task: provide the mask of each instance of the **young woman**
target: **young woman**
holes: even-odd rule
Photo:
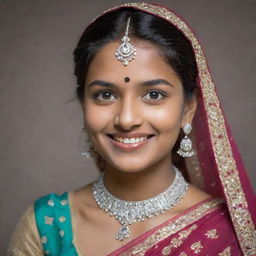
[[[56,256],[91,255],[256,255],[256,236],[254,224],[256,220],[255,199],[233,139],[227,125],[200,45],[190,28],[173,12],[163,7],[147,3],[131,3],[119,6],[107,11],[91,23],[84,32],[74,52],[75,68],[78,86],[77,93],[84,112],[85,156],[93,156],[101,172],[99,179],[93,183],[74,191],[67,192],[61,195],[50,194],[37,200],[23,215],[11,240],[9,251],[9,255],[52,255]]]

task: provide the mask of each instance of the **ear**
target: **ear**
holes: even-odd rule
[[[181,127],[184,127],[186,123],[192,124],[193,119],[196,111],[199,97],[199,93],[198,89],[195,89],[193,95],[190,97],[185,99],[184,107],[183,112],[182,120],[181,125]]]

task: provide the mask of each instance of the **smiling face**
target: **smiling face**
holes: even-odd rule
[[[90,65],[86,76],[85,85],[85,94],[83,103],[85,127],[87,128],[92,144],[96,151],[106,162],[111,167],[120,171],[131,172],[141,171],[151,167],[162,161],[171,163],[171,151],[177,139],[180,130],[187,122],[191,123],[195,109],[195,104],[186,105],[182,84],[179,77],[163,59],[157,48],[154,45],[144,41],[137,41],[133,43],[137,50],[137,54],[136,59],[131,62],[125,67],[115,58],[115,51],[121,42],[113,42],[106,45],[98,52]]]

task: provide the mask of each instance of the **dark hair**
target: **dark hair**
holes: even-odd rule
[[[120,40],[124,34],[128,18],[131,17],[129,32],[129,36],[151,42],[159,48],[165,59],[179,76],[182,82],[185,96],[189,97],[193,92],[196,87],[197,67],[193,50],[189,41],[176,27],[165,20],[144,12],[130,8],[123,8],[105,14],[94,21],[83,33],[74,51],[74,58],[75,66],[74,71],[77,81],[77,95],[81,102],[84,96],[84,83],[87,70],[90,64],[98,50],[108,43],[116,40]]]

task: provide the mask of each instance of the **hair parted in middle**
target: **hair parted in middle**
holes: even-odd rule
[[[188,39],[184,36],[182,32],[173,25],[162,19],[147,13],[131,8],[122,8],[106,13],[98,18],[85,29],[73,53],[75,65],[74,72],[77,82],[77,95],[79,100],[83,101],[85,90],[84,82],[89,65],[99,50],[107,44],[116,40],[120,41],[125,32],[128,19],[130,16],[129,37],[147,41],[156,46],[165,61],[170,64],[171,68],[177,73],[182,82],[185,97],[191,96],[196,87],[196,80],[198,72],[194,53],[191,45]]]

